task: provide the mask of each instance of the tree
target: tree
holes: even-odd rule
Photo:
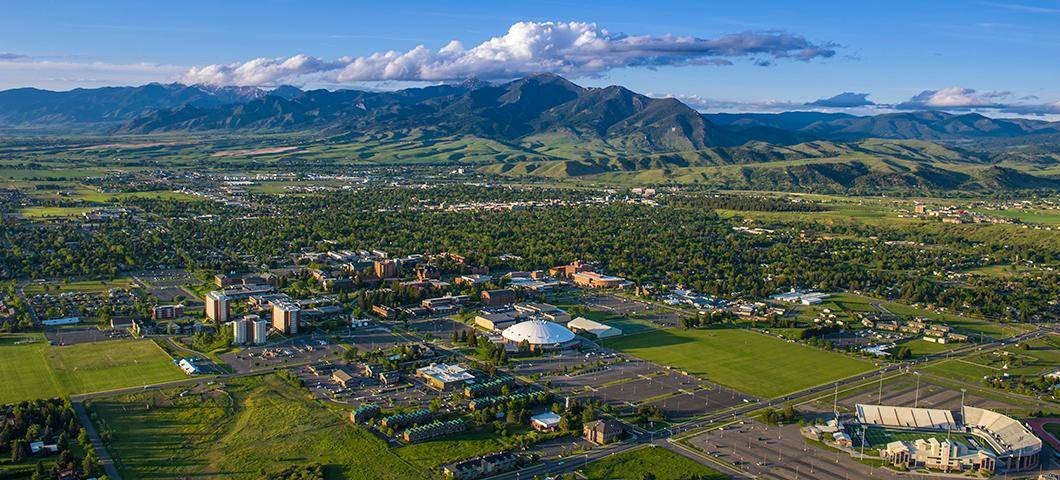
[[[29,454],[29,447],[27,442],[23,439],[18,439],[11,442],[11,459],[12,463],[18,463],[24,460]]]
[[[355,346],[351,346],[343,352],[343,359],[348,362],[356,361],[359,357],[359,350]]]

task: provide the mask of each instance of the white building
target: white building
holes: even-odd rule
[[[578,317],[567,323],[567,328],[575,332],[584,332],[589,333],[600,339],[623,335],[623,330],[582,317]]]
[[[513,344],[521,344],[524,340],[529,344],[532,350],[563,348],[573,343],[576,337],[574,333],[562,325],[545,320],[529,320],[509,327],[502,332],[502,336],[505,342]]]

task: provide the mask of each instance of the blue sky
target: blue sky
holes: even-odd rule
[[[563,74],[586,86],[620,84],[637,91],[682,98],[704,110],[793,110],[809,102],[847,92],[864,93],[877,105],[828,104],[818,108],[857,111],[926,107],[960,110],[989,110],[1012,114],[1060,114],[1060,27],[1060,0],[992,1],[787,2],[625,1],[400,1],[378,2],[228,1],[136,2],[30,1],[8,0],[0,17],[0,88],[31,86],[53,89],[138,84],[153,81],[190,81],[270,85],[286,83],[309,86],[390,88],[423,80],[437,82],[468,74],[498,78],[557,64]],[[596,50],[576,51],[549,43],[573,34],[593,34],[608,54],[596,62]],[[525,41],[533,61],[505,56],[521,50]],[[491,39],[504,39],[502,47],[483,49],[474,48]],[[521,36],[505,36],[519,21],[528,26]],[[370,57],[386,51],[398,52],[393,59]],[[462,44],[440,53],[454,39]]]

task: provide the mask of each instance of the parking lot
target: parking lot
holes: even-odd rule
[[[474,330],[474,328],[447,317],[436,318],[436,317],[410,322],[408,327],[410,331],[416,332],[424,336],[434,340],[446,342],[452,339],[452,332],[470,331]]]
[[[374,327],[354,331],[342,340],[354,346],[361,352],[373,351],[379,349],[388,349],[396,345],[404,343],[408,343],[408,340],[384,327]]]
[[[670,309],[639,300],[629,299],[606,293],[590,292],[580,297],[580,302],[590,309],[603,311],[612,314],[635,318],[643,323],[662,328],[669,327],[677,327],[680,323],[680,314]],[[627,325],[626,330],[631,330]],[[621,329],[623,325],[618,325]]]
[[[798,425],[770,426],[754,421],[731,425],[722,430],[708,431],[686,441],[703,452],[716,457],[741,469],[760,479],[773,479],[792,480],[799,479],[844,480],[876,479],[897,480],[905,477],[891,471],[871,467],[854,460],[848,454],[835,451],[824,450],[806,442],[800,434]]]
[[[338,358],[346,350],[340,345],[332,343],[322,338],[310,338],[306,337],[289,340],[272,345],[247,347],[241,351],[227,353],[220,355],[221,360],[239,373],[306,362],[319,362],[327,358]]]
[[[537,358],[520,362],[512,369],[521,375],[540,374],[540,381],[549,385],[560,394],[574,397],[595,399],[624,411],[631,411],[641,405],[653,405],[659,407],[667,418],[673,421],[683,421],[742,403],[748,396],[697,378],[647,362],[613,353],[600,352],[586,355],[571,355]]]

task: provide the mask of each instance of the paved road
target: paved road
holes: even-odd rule
[[[106,447],[91,421],[83,404],[79,401],[72,401],[73,408],[78,417],[79,422],[85,429],[107,476],[113,480],[120,480],[121,477],[110,456],[106,449]]]

